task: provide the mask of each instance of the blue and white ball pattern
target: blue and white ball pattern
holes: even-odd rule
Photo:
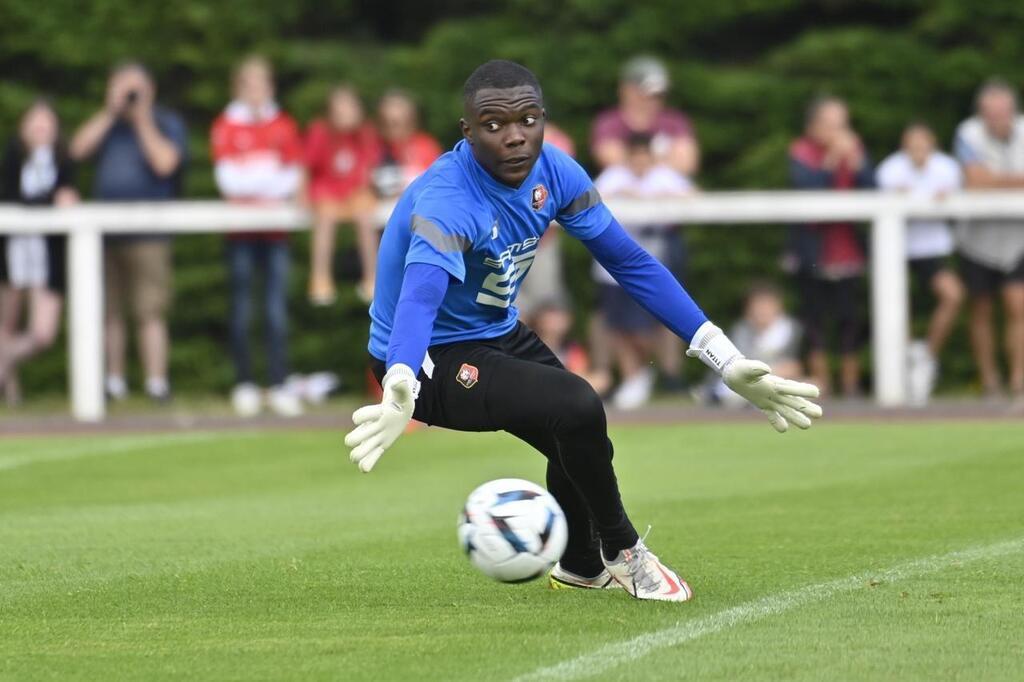
[[[564,552],[567,541],[567,525],[563,511],[552,496],[543,488],[527,480],[508,478],[491,481],[480,486],[471,493],[459,518],[458,535],[461,546],[471,562],[486,575],[498,581],[510,583],[524,582],[537,578],[551,568]]]

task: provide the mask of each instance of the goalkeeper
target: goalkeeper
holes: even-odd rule
[[[463,139],[405,190],[385,227],[380,248],[369,344],[373,369],[384,390],[382,403],[361,408],[352,416],[356,427],[345,437],[352,461],[368,473],[412,420],[463,431],[507,431],[540,451],[548,459],[546,485],[566,513],[570,536],[566,552],[549,576],[552,587],[623,588],[636,598],[684,602],[693,595],[690,587],[643,544],[623,507],[612,463],[613,452],[601,399],[583,379],[567,371],[535,334],[517,320],[515,293],[531,265],[540,237],[554,219],[583,244],[630,295],[691,346],[687,352],[721,374],[728,387],[760,408],[776,431],[809,427],[822,410],[806,399],[818,396],[817,387],[778,378],[762,363],[744,358],[719,328],[711,322],[669,272],[629,237],[605,206],[584,170],[563,152],[543,143],[545,114],[541,87],[531,72],[518,64],[501,60],[484,63],[471,74],[464,87]]]

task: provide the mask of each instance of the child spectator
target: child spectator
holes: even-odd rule
[[[926,341],[912,341],[909,357],[909,397],[914,404],[926,404],[936,381],[939,355],[951,332],[964,297],[964,287],[949,261],[954,249],[954,239],[948,220],[909,220],[907,232],[907,253],[910,269],[916,280],[919,292],[930,291],[937,301],[930,319]],[[903,132],[902,149],[886,158],[878,167],[876,178],[879,188],[907,193],[913,196],[931,199],[942,197],[961,188],[962,177],[958,163],[951,157],[937,150],[934,132],[925,123],[911,123]]]
[[[211,132],[211,144],[217,185],[222,195],[231,202],[255,204],[283,201],[294,197],[300,188],[302,177],[302,144],[296,122],[275,103],[272,68],[264,58],[254,56],[246,59],[235,70],[233,81],[234,98],[214,123]],[[287,292],[289,257],[287,234],[281,233],[232,234],[226,239],[231,293],[230,343],[236,376],[236,385],[232,392],[233,407],[240,416],[253,416],[261,410],[262,396],[253,379],[249,334],[253,279],[258,270],[263,274],[269,388],[267,402],[271,409],[282,416],[296,416],[302,413],[301,400],[284,385],[287,375]]]
[[[184,122],[177,113],[156,103],[156,84],[147,68],[139,62],[125,62],[114,67],[109,79],[105,105],[77,130],[70,144],[70,155],[76,160],[97,157],[93,196],[100,201],[165,201],[179,198],[187,152],[187,137]],[[125,379],[125,356],[127,341],[125,309],[128,304],[134,314],[137,341],[145,378],[145,392],[155,401],[166,402],[170,397],[167,367],[169,341],[166,317],[171,298],[172,258],[170,238],[166,235],[144,233],[132,235],[116,235],[105,238],[104,272],[106,371],[106,392],[114,400],[124,399],[128,391]]]
[[[332,269],[336,222],[354,222],[362,273],[357,293],[364,302],[372,301],[378,243],[375,215],[376,199],[371,188],[371,174],[381,158],[381,143],[373,124],[365,120],[363,105],[356,90],[351,85],[338,85],[328,95],[326,118],[316,120],[310,125],[306,139],[306,161],[309,173],[309,196],[315,215],[311,252],[311,272],[309,284],[309,299],[316,305],[328,305],[336,299],[336,292]]]
[[[657,348],[661,324],[621,289],[609,273],[595,263],[592,271],[600,287],[600,303],[605,322],[611,334],[612,345],[618,362],[621,382],[612,397],[612,403],[619,409],[636,409],[648,401],[655,385],[655,373],[648,367],[647,359]],[[651,136],[638,133],[630,136],[627,148],[627,164],[609,167],[597,177],[594,185],[604,197],[625,196],[651,198],[682,195],[692,190],[692,186],[684,176],[669,166],[657,163],[651,148]],[[662,224],[625,225],[637,242],[656,258],[665,262],[669,253],[671,226]],[[681,347],[675,346],[676,356],[673,360],[662,355],[659,359],[665,373],[678,375],[681,369]]]
[[[775,285],[760,282],[754,284],[747,294],[743,317],[732,328],[729,336],[744,355],[760,359],[771,367],[774,374],[783,378],[800,380],[803,374],[799,356],[801,337],[801,326],[785,312],[782,293]],[[713,375],[707,387],[706,397],[715,402],[734,407],[746,405],[746,401],[727,388],[718,375]]]
[[[412,181],[426,170],[442,153],[442,148],[435,138],[419,129],[417,109],[410,95],[399,89],[393,89],[385,93],[379,101],[377,116],[382,143],[380,164],[373,171],[373,185],[379,197],[386,198],[397,197]]]
[[[796,273],[802,299],[803,323],[809,349],[809,366],[812,379],[824,393],[829,393],[831,382],[826,346],[828,323],[834,321],[838,329],[842,390],[845,396],[859,396],[860,368],[859,354],[864,338],[859,299],[867,260],[860,236],[851,222],[802,225],[792,228],[785,265]],[[869,158],[859,138],[850,126],[847,105],[838,98],[825,96],[814,100],[807,109],[804,135],[793,142],[789,151],[790,182],[798,189],[839,191],[873,186],[873,173]]]
[[[19,235],[0,238],[0,383],[10,404],[18,401],[17,368],[19,364],[53,345],[58,332],[65,285],[65,237],[61,235]],[[18,134],[8,142],[0,162],[0,201],[36,205],[66,206],[79,200],[73,182],[73,166],[60,139],[58,116],[50,103],[40,98],[22,114]],[[27,327],[19,330],[22,305],[28,300]]]

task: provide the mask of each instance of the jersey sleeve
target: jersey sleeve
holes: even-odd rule
[[[407,268],[412,262],[440,266],[461,284],[466,276],[464,253],[472,249],[476,231],[472,213],[462,202],[463,193],[444,187],[428,187],[414,204],[410,218],[410,242],[405,261]]]
[[[559,206],[554,219],[565,228],[568,233],[580,240],[592,239],[604,231],[612,220],[612,215],[603,202],[598,191],[584,169],[574,160],[563,152],[550,146],[545,148],[546,153],[551,153]]]

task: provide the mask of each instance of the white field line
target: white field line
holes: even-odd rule
[[[824,601],[843,593],[863,587],[874,581],[891,582],[937,572],[944,569],[976,561],[998,558],[1024,551],[1024,537],[1019,539],[922,558],[877,571],[868,572],[760,598],[692,621],[680,622],[670,627],[640,635],[631,639],[609,644],[554,665],[540,668],[515,678],[515,682],[525,682],[529,680],[575,680],[593,676],[636,660],[656,651],[672,647],[737,626],[746,624],[814,602]]]
[[[180,444],[189,444],[220,439],[225,437],[236,438],[239,434],[226,435],[222,433],[210,432],[161,435],[138,437],[126,437],[108,440],[88,442],[79,442],[75,445],[6,456],[0,456],[0,471],[10,470],[33,464],[71,460],[88,457],[122,453]]]

